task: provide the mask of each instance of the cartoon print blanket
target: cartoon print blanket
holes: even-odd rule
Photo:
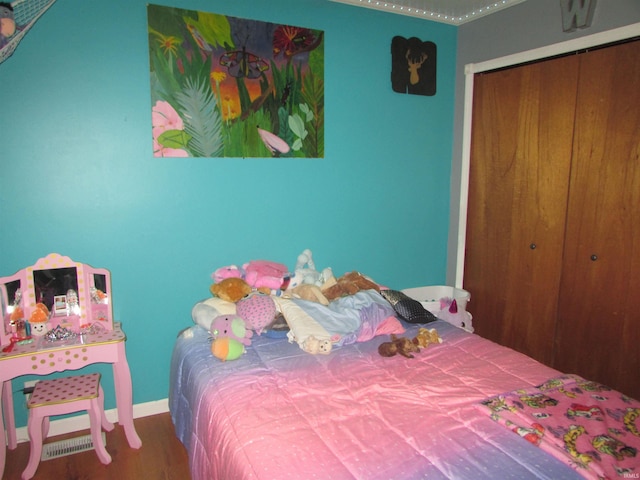
[[[584,478],[638,478],[640,471],[640,435],[639,428],[640,402],[598,383],[586,380],[576,375],[562,375],[551,379],[538,386],[506,393],[488,398],[476,406],[481,410],[488,411],[493,419],[577,470]]]

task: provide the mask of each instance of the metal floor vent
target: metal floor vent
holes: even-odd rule
[[[41,461],[50,460],[94,449],[92,439],[90,434],[77,437],[44,444],[41,457]],[[102,439],[106,447],[106,437],[104,432],[102,432]]]

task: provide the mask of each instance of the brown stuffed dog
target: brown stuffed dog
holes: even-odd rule
[[[391,342],[385,342],[379,345],[378,350],[379,354],[384,357],[391,357],[399,354],[408,358],[415,358],[412,354],[412,352],[419,352],[420,348],[409,339],[404,337],[398,337],[391,333]]]
[[[352,295],[362,290],[375,289],[373,290],[379,291],[380,290],[378,285],[361,274],[355,271],[348,273],[337,279],[335,284],[333,284],[327,288],[323,288],[322,292],[329,301],[339,298],[343,296]]]

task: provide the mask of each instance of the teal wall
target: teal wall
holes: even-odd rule
[[[325,159],[157,159],[152,156],[151,113],[146,8],[147,0],[114,0],[107,2],[58,0],[26,36],[12,56],[0,66],[0,275],[9,275],[53,251],[94,266],[108,268],[112,273],[114,313],[128,335],[127,352],[133,378],[134,404],[167,398],[169,386],[168,367],[177,332],[190,324],[193,303],[209,295],[210,273],[219,266],[265,258],[293,266],[300,250],[312,248],[318,268],[331,266],[337,274],[356,269],[387,285],[399,288],[445,282],[446,270],[451,154],[452,149],[456,42],[456,27],[320,0],[172,0],[171,6],[325,30]],[[390,44],[394,35],[434,41],[438,48],[437,95],[430,97],[396,94],[390,88]],[[110,369],[97,368],[105,373],[106,408],[115,407]],[[24,411],[19,407],[18,425],[24,425]]]

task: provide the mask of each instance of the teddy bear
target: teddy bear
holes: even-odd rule
[[[252,292],[252,287],[248,285],[246,281],[240,278],[233,277],[227,278],[218,283],[212,284],[210,290],[213,295],[224,300],[235,303],[247,295]]]
[[[210,329],[210,333],[214,339],[226,337],[232,338],[245,345],[250,345],[253,332],[247,328],[244,320],[239,315],[220,315],[213,319]]]
[[[411,354],[414,352],[420,352],[420,348],[411,340],[405,337],[398,337],[394,334],[391,334],[391,341],[380,344],[378,348],[379,354],[384,357],[391,357],[399,354],[408,358],[416,358]]]
[[[378,285],[358,272],[352,271],[344,275],[336,280],[336,283],[328,287],[323,288],[322,292],[329,301],[334,300],[343,296],[352,295],[362,290],[373,289],[377,291],[381,291]]]
[[[412,339],[412,342],[419,347],[425,348],[432,344],[438,343],[442,343],[442,339],[440,338],[436,329],[429,329],[421,327],[418,331],[417,335]]]
[[[319,339],[312,335],[307,337],[301,346],[303,351],[312,354],[329,354],[332,349],[332,342],[328,339]]]

